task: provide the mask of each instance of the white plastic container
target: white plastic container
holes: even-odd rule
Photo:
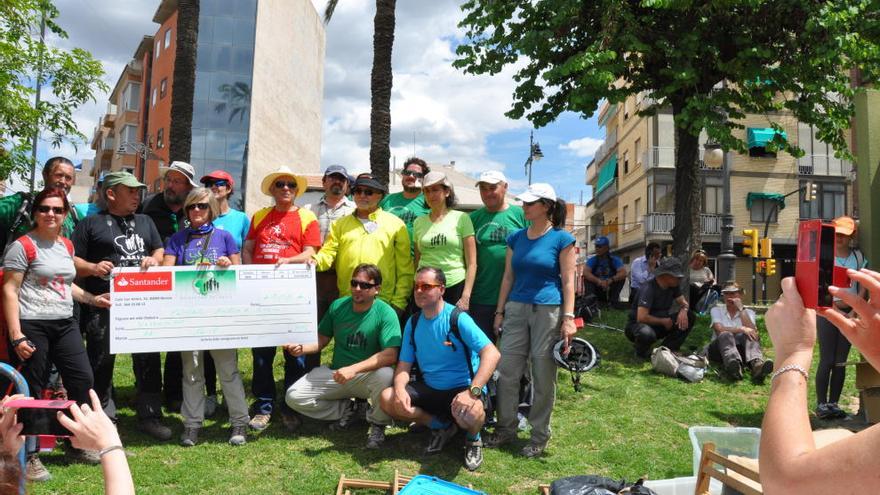
[[[693,474],[697,477],[703,444],[710,442],[714,443],[719,454],[726,456],[734,455],[758,459],[761,433],[760,428],[736,427],[720,427],[696,426],[688,428],[693,450]]]
[[[696,477],[683,477],[670,479],[656,480],[649,480],[645,481],[644,485],[651,489],[659,495],[694,495],[696,486]]]

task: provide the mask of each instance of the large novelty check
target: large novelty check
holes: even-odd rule
[[[145,272],[135,268],[117,268],[111,285],[110,334],[110,352],[114,354],[165,351],[199,350],[274,346],[285,343],[313,343],[317,341],[316,291],[314,266],[298,265],[237,265],[225,269],[213,267],[153,267]]]

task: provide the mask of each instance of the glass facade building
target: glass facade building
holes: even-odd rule
[[[212,170],[224,169],[236,179],[236,199],[243,198],[246,172],[256,20],[257,0],[200,0],[199,27],[192,127],[191,162],[196,172],[197,178]]]

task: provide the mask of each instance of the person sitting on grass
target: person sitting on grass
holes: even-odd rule
[[[625,265],[619,257],[610,254],[610,240],[604,236],[599,236],[594,241],[596,253],[587,260],[583,270],[584,285],[586,293],[595,295],[600,302],[605,302],[617,309],[621,309],[620,300],[620,293],[628,275]]]
[[[491,377],[500,358],[500,353],[471,317],[443,299],[446,281],[443,271],[433,267],[422,267],[416,274],[414,298],[416,304],[421,310],[410,318],[405,327],[399,361],[393,379],[393,386],[385,389],[381,395],[381,408],[393,418],[404,421],[412,421],[430,428],[432,433],[430,442],[426,449],[427,454],[438,454],[461,427],[466,432],[464,465],[473,472],[481,465],[483,458],[480,432],[486,417],[484,405],[485,386]],[[410,374],[416,362],[421,372],[420,380],[410,382]]]
[[[356,420],[357,410],[353,399],[370,399],[373,406],[367,414],[367,420],[370,424],[367,448],[379,449],[385,439],[385,428],[392,420],[379,406],[379,397],[383,390],[391,385],[393,373],[392,367],[397,361],[401,338],[397,314],[389,304],[377,298],[382,282],[382,277],[377,265],[361,264],[355,268],[350,281],[351,295],[336,299],[320,322],[318,330],[318,342],[313,344],[286,344],[284,350],[296,358],[305,354],[318,354],[334,339],[335,343],[331,365],[314,368],[290,387],[286,394],[286,403],[293,411],[316,419],[335,421],[330,430],[345,429]]]
[[[743,376],[743,364],[747,365],[751,373],[752,380],[760,383],[773,370],[773,361],[764,361],[760,343],[760,338],[757,331],[755,313],[752,309],[744,308],[742,301],[742,290],[737,283],[732,281],[726,283],[722,290],[725,305],[712,307],[711,315],[712,340],[708,347],[708,357],[710,361],[722,364],[729,377],[734,380],[741,380]]]

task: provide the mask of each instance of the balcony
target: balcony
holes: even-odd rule
[[[811,175],[828,176],[845,177],[849,175],[852,168],[851,162],[837,158],[832,155],[806,155],[798,159],[798,173],[801,175]]]
[[[599,112],[598,118],[598,122],[600,126],[605,126],[608,120],[610,120],[617,112],[618,108],[618,104],[610,104],[606,101]]]
[[[611,151],[616,145],[618,141],[617,129],[616,127],[607,133],[605,141],[602,144],[596,151],[594,154],[594,160],[598,163],[602,162],[605,158]]]
[[[611,199],[617,197],[617,181],[615,178],[612,182],[599,192],[595,194],[594,199],[595,208],[599,208],[606,203]]]
[[[643,156],[643,165],[646,170],[653,168],[675,169],[675,147],[649,147],[645,152]],[[703,159],[704,155],[704,149],[699,149],[699,168],[702,170],[713,170],[706,166]]]
[[[674,213],[647,213],[644,218],[646,233],[651,234],[671,234],[671,231],[674,226]],[[722,216],[715,214],[700,214],[700,223],[701,235],[720,235],[722,223]]]
[[[598,165],[595,159],[595,157],[588,165],[585,172],[585,184],[591,185],[595,182],[597,178],[597,173]]]

